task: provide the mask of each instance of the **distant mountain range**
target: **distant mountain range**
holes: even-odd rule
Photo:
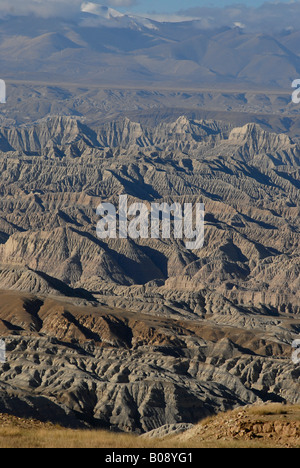
[[[9,80],[28,80],[54,82],[93,83],[130,86],[143,85],[177,87],[225,86],[239,88],[255,87],[289,89],[293,80],[300,76],[299,36],[300,32],[294,29],[268,33],[259,33],[246,30],[241,26],[235,25],[204,29],[201,21],[159,22],[136,16],[125,15],[109,8],[87,3],[83,11],[75,19],[41,18],[26,16],[10,16],[0,20],[0,44],[1,78]]]

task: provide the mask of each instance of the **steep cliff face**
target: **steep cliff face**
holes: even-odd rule
[[[300,161],[300,157],[299,148],[287,135],[264,132],[257,124],[249,124],[241,128],[233,129],[230,133],[228,140],[229,144],[237,147],[240,155],[245,157],[249,162],[258,167],[271,168],[275,168],[278,166],[290,166],[299,167]]]
[[[52,144],[59,145],[69,144],[79,139],[83,127],[76,119],[60,117],[57,117],[52,119],[43,121],[43,123],[33,127],[7,128],[2,128],[0,132],[0,151],[15,150],[30,152],[39,152]]]

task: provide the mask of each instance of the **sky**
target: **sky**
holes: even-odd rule
[[[117,8],[121,11],[130,11],[134,13],[145,13],[149,12],[166,13],[175,13],[182,10],[187,10],[191,8],[206,7],[222,7],[235,4],[241,4],[253,7],[257,7],[265,3],[265,0],[110,0],[102,3]],[[288,2],[291,0],[284,0],[280,3]],[[122,4],[125,5],[122,9]]]
[[[44,18],[51,17],[60,17],[67,18],[78,17],[83,3],[93,2],[95,4],[108,6],[124,13],[140,15],[160,21],[180,21],[190,19],[202,19],[204,28],[206,23],[209,27],[213,24],[221,25],[226,24],[239,24],[246,27],[254,28],[256,24],[263,28],[265,22],[280,27],[294,27],[299,26],[300,8],[300,0],[271,0],[267,3],[262,0],[0,0],[0,18],[9,15],[33,15]],[[208,7],[219,7],[214,10]]]
[[[123,13],[135,14],[159,21],[179,21],[196,19],[200,21],[203,28],[230,26],[237,26],[250,31],[260,31],[271,32],[277,30],[290,30],[299,29],[300,7],[300,0],[191,0],[106,0],[105,4]],[[85,1],[101,2],[101,0],[87,0]]]

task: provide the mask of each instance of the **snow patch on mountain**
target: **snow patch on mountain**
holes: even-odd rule
[[[85,17],[83,21],[83,25],[92,27],[103,26],[135,29],[142,30],[143,28],[155,30],[158,30],[158,27],[154,24],[155,22],[143,17],[132,15],[123,14],[116,10],[108,7],[91,2],[84,2],[81,7],[82,12],[90,15],[89,17]]]

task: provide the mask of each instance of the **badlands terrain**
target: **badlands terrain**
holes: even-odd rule
[[[183,112],[176,116],[134,119],[134,115],[88,122],[71,116],[48,116],[33,123],[4,125],[0,129],[0,327],[6,343],[6,362],[0,365],[0,412],[21,417],[30,417],[75,428],[92,427],[143,434],[166,425],[196,424],[205,417],[241,406],[269,402],[299,404],[299,365],[292,362],[292,342],[299,337],[299,225],[300,149],[295,117],[268,116],[261,122],[238,122],[238,115],[225,119],[187,115]],[[201,202],[205,204],[205,244],[201,250],[187,250],[183,241],[176,239],[99,239],[96,234],[97,206],[104,201],[117,205],[121,194],[127,194],[130,202]]]

